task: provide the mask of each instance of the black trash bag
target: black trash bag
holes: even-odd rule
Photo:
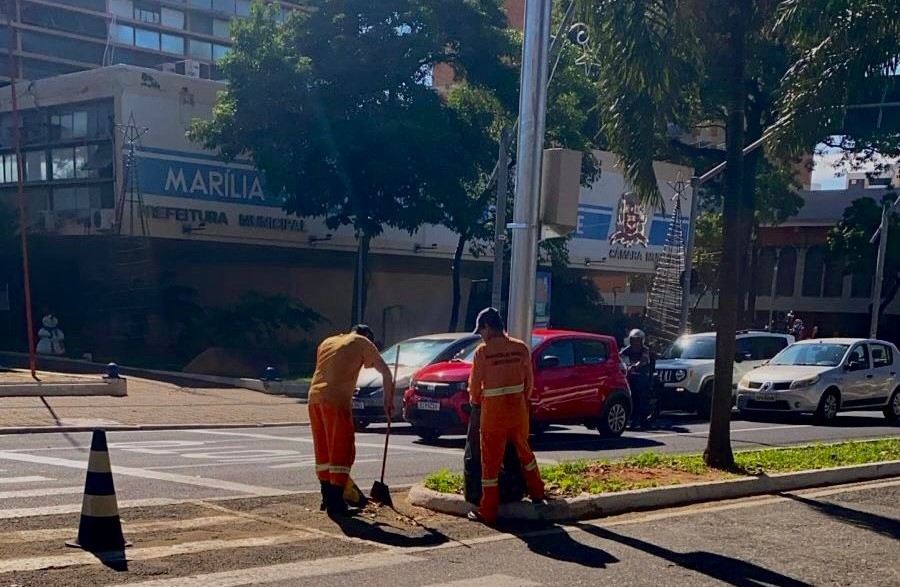
[[[466,501],[474,505],[479,505],[482,493],[481,482],[480,435],[480,407],[472,405],[464,457],[464,496]],[[513,502],[522,500],[527,492],[527,488],[520,461],[513,445],[508,443],[498,481],[501,503]]]

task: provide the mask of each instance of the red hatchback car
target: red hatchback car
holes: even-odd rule
[[[536,434],[543,432],[552,424],[583,424],[589,428],[598,430],[605,437],[619,437],[625,429],[631,412],[631,395],[616,341],[613,337],[572,331],[539,329],[534,331],[531,343],[535,382],[531,408],[531,433]],[[403,417],[414,426],[414,432],[426,441],[432,441],[444,434],[466,433],[469,417],[468,379],[474,354],[474,349],[464,357],[426,367],[415,374],[404,396]]]

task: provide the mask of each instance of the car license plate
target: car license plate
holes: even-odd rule
[[[440,402],[419,401],[417,404],[417,409],[425,411],[440,411]]]
[[[352,401],[352,409],[355,410],[364,410],[365,406],[364,402],[360,401]]]
[[[755,398],[757,401],[768,402],[772,402],[776,401],[776,395],[773,393],[758,393]]]

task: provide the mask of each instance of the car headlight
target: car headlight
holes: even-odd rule
[[[793,389],[800,389],[809,387],[814,385],[819,382],[821,376],[817,375],[817,376],[812,377],[795,381],[791,383],[790,388]]]
[[[749,384],[750,380],[748,375],[744,375],[741,379],[738,385],[739,388],[749,388]]]
[[[675,371],[673,375],[676,382],[680,382],[687,378],[687,371],[682,369],[675,370]]]

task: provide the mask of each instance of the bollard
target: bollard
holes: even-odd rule
[[[107,375],[103,378],[110,379],[120,379],[119,370],[119,366],[115,363],[112,362],[107,365]]]

